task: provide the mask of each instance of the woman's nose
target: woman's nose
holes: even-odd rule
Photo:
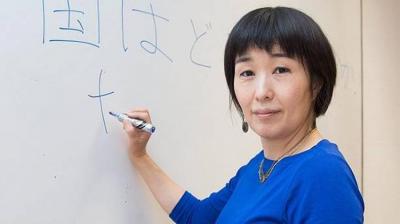
[[[274,95],[273,88],[272,84],[273,85],[270,75],[264,74],[262,74],[258,76],[256,80],[256,85],[255,96],[258,101],[263,101],[272,99]]]

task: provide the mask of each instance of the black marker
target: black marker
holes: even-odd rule
[[[134,127],[138,128],[147,132],[151,134],[155,132],[156,128],[151,124],[149,124],[144,121],[137,119],[128,117],[126,114],[119,113],[109,112],[109,114],[115,117],[121,122],[122,122],[125,120],[129,121]]]

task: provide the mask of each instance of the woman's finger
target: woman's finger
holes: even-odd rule
[[[128,112],[147,112],[148,114],[149,110],[147,108],[143,107],[138,107],[134,108]]]
[[[129,112],[125,113],[128,117],[142,120],[146,122],[147,123],[151,123],[151,119],[149,113],[147,112],[139,111],[141,112],[136,111],[134,112]]]
[[[127,132],[132,132],[134,128],[130,122],[126,120],[124,120],[123,123],[123,129]]]

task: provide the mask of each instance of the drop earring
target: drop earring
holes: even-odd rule
[[[245,133],[249,132],[248,131],[248,124],[243,118],[242,125],[242,131]]]

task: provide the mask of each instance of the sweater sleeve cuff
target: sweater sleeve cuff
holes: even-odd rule
[[[188,223],[190,220],[192,213],[195,208],[197,203],[199,203],[199,200],[186,190],[185,192],[176,205],[172,211],[169,216],[175,223]]]

